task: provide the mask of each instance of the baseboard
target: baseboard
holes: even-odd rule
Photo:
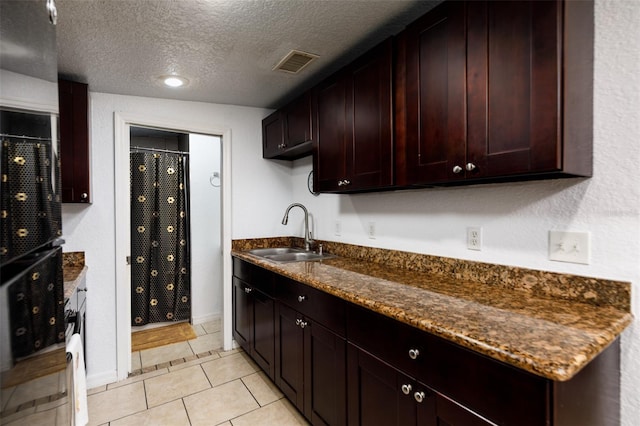
[[[117,382],[117,374],[116,369],[112,371],[104,372],[103,373],[87,375],[87,390],[92,389],[97,387],[106,385]]]
[[[212,313],[214,314],[210,314],[196,317],[192,317],[192,325],[196,325],[221,319],[222,317],[221,313]]]

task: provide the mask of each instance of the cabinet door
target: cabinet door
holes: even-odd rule
[[[277,303],[276,308],[276,349],[275,382],[285,395],[300,411],[304,411],[304,391],[303,387],[304,367],[304,330],[295,320],[301,320],[301,316],[294,310],[281,303]]]
[[[58,80],[60,119],[61,175],[62,203],[91,203],[90,180],[89,136],[88,121],[88,85],[72,81]]]
[[[234,338],[242,348],[249,353],[251,353],[251,339],[253,319],[253,302],[249,294],[252,288],[247,284],[235,277],[233,279],[233,334]]]
[[[346,345],[345,340],[316,322],[305,320],[305,372],[304,376],[305,386],[305,414],[311,421],[313,425],[328,425],[337,426],[346,424]]]
[[[393,184],[392,80],[392,40],[389,39],[367,53],[317,87],[315,92],[317,135],[314,152],[314,180],[315,190],[319,192],[349,192],[388,187]]]
[[[347,110],[349,114],[346,128],[353,130],[347,133],[347,172],[346,179],[349,183],[344,187],[348,190],[362,190],[388,187],[393,184],[393,143],[392,120],[392,38],[384,42],[354,62],[350,71],[349,92]]]
[[[507,2],[477,1],[467,5],[468,45],[467,73],[468,85],[468,153],[466,163],[475,167],[468,177],[488,177],[557,171],[562,167],[562,150],[560,136],[560,122],[561,32],[561,3],[556,1],[529,1]]]
[[[387,426],[434,425],[434,395],[410,378],[394,368],[353,345],[348,344],[348,380],[348,424],[368,426],[373,425]],[[415,398],[415,392],[424,392],[424,398],[420,404]]]
[[[455,165],[464,166],[466,135],[466,106],[465,59],[466,51],[464,2],[445,2],[409,26],[405,32],[406,49],[406,151],[397,155],[405,155],[406,166],[398,169],[406,174],[397,176],[399,183],[405,185],[434,183],[464,179],[462,169],[454,171]]]
[[[439,426],[489,426],[494,424],[489,422],[463,407],[447,398],[441,395],[437,394],[435,395],[436,403],[436,424]]]
[[[314,145],[314,192],[333,192],[341,189],[342,185],[337,185],[347,177],[346,157],[347,119],[347,102],[346,98],[347,82],[345,75],[337,74],[318,86],[315,93],[316,129],[317,136]]]
[[[256,362],[267,374],[272,380],[275,376],[275,366],[274,362],[275,352],[274,321],[274,303],[273,299],[255,288],[252,293],[253,303],[253,334],[252,357]]]
[[[303,95],[295,100],[285,107],[283,111],[285,135],[284,139],[285,147],[289,149],[301,144],[312,140],[311,97],[309,91]]]
[[[267,117],[262,122],[263,150],[263,158],[273,158],[280,154],[284,141],[283,124],[280,111],[276,111]]]

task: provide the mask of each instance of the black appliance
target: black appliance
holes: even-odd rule
[[[0,269],[2,324],[2,370],[19,359],[41,351],[50,346],[65,341],[64,308],[64,282],[62,272],[61,227],[60,170],[57,101],[57,64],[55,18],[55,6],[52,0],[21,1],[0,0],[0,36],[3,42],[0,51],[0,76],[3,85],[0,97]]]

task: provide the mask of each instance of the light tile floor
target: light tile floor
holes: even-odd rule
[[[241,349],[222,351],[222,340],[219,321],[193,326],[198,337],[190,341],[132,353],[132,370],[139,373],[123,381],[89,390],[88,398],[90,425],[106,426],[148,425],[187,426],[213,425],[234,426],[244,425],[265,426],[309,425],[306,421],[260,369]],[[49,423],[39,423],[46,419],[41,410],[26,417],[8,419],[8,425],[50,425],[52,416],[48,416]],[[48,412],[55,417],[56,407],[48,407]]]

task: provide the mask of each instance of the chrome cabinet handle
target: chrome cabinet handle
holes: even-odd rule
[[[306,296],[304,295],[299,295],[297,298],[298,302],[302,302],[306,300]]]
[[[51,24],[56,25],[57,23],[57,9],[54,0],[47,0],[46,4],[46,8],[48,12],[49,16],[49,20]]]
[[[250,293],[252,292],[252,288],[246,287],[244,289],[245,293],[249,294]]]
[[[455,166],[454,166],[452,170],[454,172],[452,173],[458,174],[462,172],[463,171],[462,167],[461,167],[457,165]]]
[[[417,359],[420,353],[418,349],[410,349],[408,353],[410,358],[414,360]]]
[[[303,330],[308,324],[306,321],[301,321],[300,326]]]
[[[472,171],[476,169],[476,166],[472,163],[467,163],[465,167],[467,171]]]
[[[346,186],[350,184],[351,183],[350,181],[345,179],[346,180],[339,180],[338,182],[338,186]]]
[[[299,317],[297,320],[296,318],[296,322],[295,320],[297,326],[300,326],[302,322],[302,321]]]
[[[86,193],[82,193],[80,196],[83,200],[88,198],[88,194]]]
[[[344,181],[343,180],[339,180],[338,183],[338,185],[339,187],[344,185]]]
[[[412,388],[411,384],[403,384],[401,388],[402,392],[406,395],[409,395],[412,389]]]
[[[422,391],[418,392],[415,392],[414,395],[415,400],[419,403],[423,402],[423,401],[425,397],[425,393]]]

